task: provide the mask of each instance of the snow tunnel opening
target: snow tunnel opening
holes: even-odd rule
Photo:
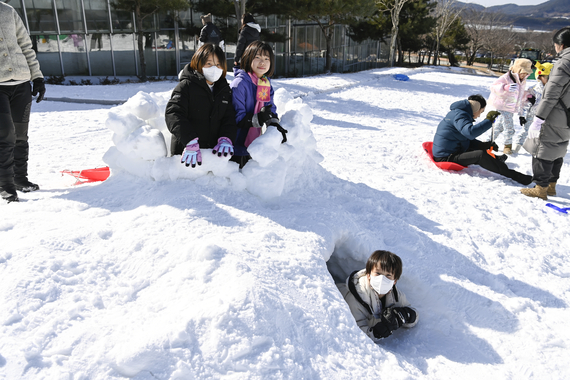
[[[344,283],[349,275],[354,271],[365,268],[369,253],[360,252],[361,245],[352,238],[346,238],[336,242],[335,246],[331,255],[326,264],[329,272],[335,283]]]

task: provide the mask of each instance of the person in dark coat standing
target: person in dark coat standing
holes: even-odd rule
[[[434,160],[438,162],[453,162],[465,166],[476,164],[490,171],[504,176],[524,185],[531,184],[532,177],[508,168],[505,163],[506,155],[496,156],[487,150],[493,149],[497,152],[498,146],[493,142],[481,142],[475,138],[490,129],[493,123],[500,113],[496,111],[491,111],[487,114],[486,119],[478,124],[473,124],[476,119],[485,112],[486,100],[480,95],[472,95],[466,100],[454,102],[450,107],[450,111],[440,123],[437,128],[434,138],[432,151]]]
[[[218,27],[212,23],[211,18],[211,14],[201,16],[201,20],[204,25],[202,29],[199,37],[199,41],[203,43],[209,43],[220,46],[223,51],[223,45],[224,45],[221,33]]]
[[[233,155],[233,144],[237,131],[234,108],[232,102],[232,92],[226,78],[226,62],[224,53],[221,48],[212,44],[205,44],[198,49],[192,58],[190,64],[186,65],[180,76],[180,82],[173,91],[171,97],[166,107],[165,118],[168,129],[172,134],[171,151],[172,155],[182,154],[181,162],[193,167],[202,163],[201,149],[213,149],[212,153],[226,156]]]
[[[38,95],[36,102],[40,102],[43,98],[45,93],[44,79],[29,36],[25,26],[14,8],[0,1],[0,67],[0,196],[9,203],[19,201],[17,191],[27,192],[39,190],[39,186],[28,180],[28,157],[29,153],[28,134],[28,129],[32,100],[32,96]]]
[[[242,26],[239,33],[234,61],[234,73],[239,66],[240,60],[245,50],[249,44],[255,41],[259,41],[260,39],[261,28],[259,24],[256,23],[254,17],[249,13],[245,13],[242,17]]]
[[[548,195],[556,196],[556,183],[559,178],[564,156],[566,155],[570,137],[570,114],[568,108],[570,104],[570,27],[565,27],[556,32],[553,38],[555,49],[558,54],[558,58],[550,73],[549,79],[545,86],[541,102],[537,108],[534,120],[529,129],[528,136],[523,146],[532,156],[533,180],[536,184],[534,188],[521,189],[522,193],[527,196],[540,198],[546,200]]]

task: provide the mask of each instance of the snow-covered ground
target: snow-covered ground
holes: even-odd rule
[[[20,195],[20,204],[0,204],[0,379],[391,379],[545,379],[569,379],[570,319],[570,225],[568,216],[546,207],[544,201],[521,196],[519,184],[474,166],[455,174],[435,169],[420,146],[430,139],[452,102],[478,92],[487,97],[494,78],[431,67],[420,69],[381,69],[352,74],[275,80],[280,114],[290,142],[280,145],[280,136],[273,129],[256,141],[254,160],[240,173],[234,165],[206,153],[203,168],[185,168],[173,158],[160,157],[163,106],[176,82],[98,86],[49,86],[45,96],[130,101],[120,106],[46,102],[33,105],[30,127],[30,179],[40,184],[41,191]],[[397,332],[377,346],[360,331],[335,285],[354,269],[362,269],[371,251],[389,249],[403,258],[404,270],[399,285],[421,317],[415,329]],[[73,186],[74,179],[59,172],[108,166],[113,175],[103,183]],[[570,166],[565,162],[553,204],[570,207]],[[531,156],[524,152],[507,160],[509,167],[531,174]],[[409,82],[394,80],[394,73],[408,74]]]

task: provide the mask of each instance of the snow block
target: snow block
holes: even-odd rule
[[[246,190],[264,200],[269,201],[306,184],[313,177],[315,168],[323,158],[316,150],[316,140],[313,135],[310,126],[313,116],[312,110],[299,98],[294,98],[285,89],[277,89],[274,98],[282,127],[288,131],[286,143],[282,143],[283,135],[274,127],[270,127],[247,148],[252,158],[240,173],[237,163],[229,161],[230,157],[219,157],[211,153],[212,149],[201,149],[203,164],[191,169],[180,162],[181,155],[168,157],[171,135],[166,126],[164,112],[166,103],[170,97],[170,92],[148,94],[140,92],[123,104],[114,108],[109,114],[106,124],[114,132],[113,145],[104,156],[105,163],[114,169],[159,181],[185,179],[197,181],[202,185],[223,186],[229,183],[232,189],[240,191]]]

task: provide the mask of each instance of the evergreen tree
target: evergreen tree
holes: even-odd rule
[[[377,10],[372,16],[352,20],[348,25],[348,34],[350,38],[358,43],[360,43],[367,40],[367,39],[378,40],[385,42],[386,37],[390,36],[391,22],[389,16]]]
[[[461,19],[457,18],[450,26],[441,41],[442,50],[446,52],[448,57],[450,66],[461,66],[455,57],[455,51],[462,51],[466,49],[470,39],[469,35]]]
[[[389,60],[390,66],[394,66],[395,60],[396,48],[398,37],[399,29],[400,15],[406,3],[418,1],[419,0],[375,0],[379,10],[390,14],[390,19],[392,24],[391,31],[390,56]]]
[[[403,51],[414,52],[418,51],[427,46],[426,36],[432,31],[437,21],[431,15],[436,4],[428,0],[418,0],[416,1],[407,3],[402,9],[400,16],[398,39],[400,48],[399,59],[399,63],[403,65]]]

